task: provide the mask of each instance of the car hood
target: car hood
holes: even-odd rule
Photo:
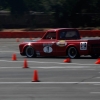
[[[42,39],[40,38],[36,38],[38,39],[34,39],[29,42],[36,42]]]

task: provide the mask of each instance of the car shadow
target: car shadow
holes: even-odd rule
[[[37,59],[41,58],[42,60],[42,58],[45,59],[65,59],[70,57],[65,56],[67,57],[63,56],[62,58],[62,56],[58,57],[52,56],[39,56],[34,58]],[[90,56],[82,56],[78,58],[70,58],[72,59],[99,59],[97,58],[93,58]],[[33,58],[27,58],[29,59],[35,59]],[[28,57],[24,57],[26,58]]]

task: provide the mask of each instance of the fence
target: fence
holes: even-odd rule
[[[45,31],[28,31],[24,32],[0,32],[0,38],[28,38],[32,37],[36,38],[40,37],[41,38],[45,33]],[[79,30],[80,36],[83,37],[96,37],[96,36],[100,37],[100,30]]]

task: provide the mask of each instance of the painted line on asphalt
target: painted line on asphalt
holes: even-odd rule
[[[18,51],[0,51],[1,52],[5,53],[5,52],[9,53],[10,52],[20,53]]]
[[[16,44],[17,43],[13,41],[12,40],[13,44],[10,44],[6,42],[6,44],[7,45],[2,45],[5,44],[4,42],[1,43],[1,47],[5,47],[14,46],[12,45],[16,46],[17,45],[18,46],[19,44],[20,43]]]
[[[88,65],[92,66],[97,65],[95,66],[100,66],[99,64],[86,64],[74,63],[65,63],[53,62],[46,62],[34,61],[28,61],[26,62],[37,63],[50,64],[59,64],[70,65],[74,65],[72,64],[77,65],[85,65],[83,66],[87,65],[88,67]],[[16,61],[4,60],[0,60],[0,62],[24,62],[22,61]]]
[[[83,84],[81,85],[94,84],[99,83],[100,85],[100,82],[0,82],[0,84]]]
[[[88,67],[84,66],[86,67],[82,66],[60,66],[62,67],[56,66],[51,66],[47,67],[49,66],[41,67],[43,66],[39,67],[31,67],[33,66],[27,68],[31,68],[44,69],[57,69],[55,68],[60,69],[72,69],[70,70],[74,69],[72,70],[81,69],[83,68],[83,70],[96,70],[92,68],[93,69],[88,69],[91,67],[86,66]],[[0,69],[8,69],[12,68],[13,69],[22,68],[24,67],[19,67],[13,66],[15,67],[11,67],[7,66],[9,67],[0,67]],[[84,69],[85,68],[87,69]]]
[[[96,85],[100,85],[99,83],[95,83],[97,84],[93,84]]]
[[[45,69],[49,69],[49,68],[87,68],[83,66],[61,66],[61,67],[58,67],[58,66],[47,66],[47,67],[38,67],[38,68],[45,68]],[[34,68],[34,67],[31,67],[31,68]],[[37,67],[36,68],[37,68]]]
[[[100,94],[100,92],[89,92],[92,94]]]

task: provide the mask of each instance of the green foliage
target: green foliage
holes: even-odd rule
[[[8,2],[5,0],[0,0],[0,10],[5,9],[9,8],[8,7]]]
[[[43,11],[42,7],[41,0],[24,0],[24,2],[26,5],[29,11],[38,11],[36,12],[40,11]]]

